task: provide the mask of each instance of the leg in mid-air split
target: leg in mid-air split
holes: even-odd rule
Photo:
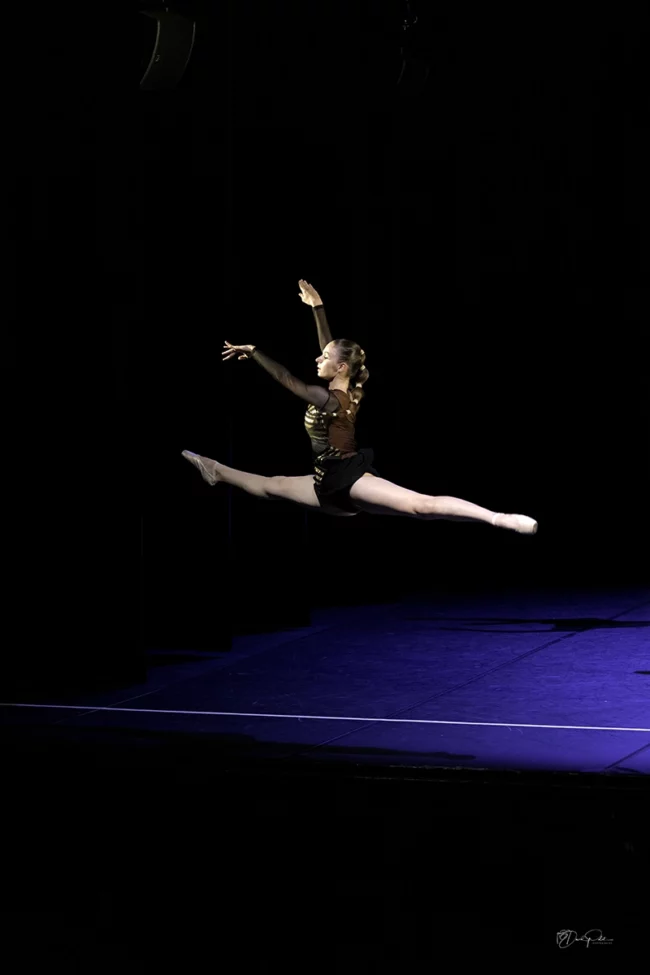
[[[354,515],[350,512],[329,510],[322,507],[315,491],[313,475],[297,476],[266,476],[245,472],[228,467],[212,459],[184,450],[181,454],[199,470],[204,480],[211,486],[222,483],[239,488],[252,495],[265,500],[276,501],[289,501],[326,514]]]
[[[535,534],[538,526],[535,520],[525,515],[496,512],[468,501],[454,497],[427,495],[404,488],[383,478],[366,474],[352,485],[349,497],[363,510],[372,514],[399,515],[426,520],[443,520],[469,522],[483,522],[498,527],[515,531],[524,534]]]
[[[524,534],[536,534],[538,525],[535,520],[525,515],[496,512],[467,501],[453,497],[425,495],[397,485],[383,478],[366,473],[350,487],[350,499],[365,513],[410,517],[422,520],[444,520],[485,523]],[[182,455],[195,466],[208,484],[215,485],[221,482],[240,488],[253,495],[268,500],[285,500],[330,514],[337,513],[322,508],[314,487],[313,475],[294,477],[256,475],[232,469],[213,460],[184,450]],[[341,515],[352,514],[341,511]]]

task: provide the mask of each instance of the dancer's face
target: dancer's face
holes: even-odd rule
[[[347,366],[339,363],[337,351],[333,343],[329,343],[317,359],[318,375],[322,378],[330,381],[338,376],[342,379],[345,379],[347,375]]]

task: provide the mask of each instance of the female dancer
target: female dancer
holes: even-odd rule
[[[275,476],[267,477],[231,469],[211,459],[184,450],[182,455],[196,467],[210,486],[221,482],[238,487],[253,495],[270,500],[287,500],[334,516],[353,516],[360,512],[411,517],[426,520],[438,519],[486,523],[525,534],[535,534],[538,526],[535,520],[525,515],[497,513],[464,500],[447,496],[429,496],[399,486],[381,477],[372,466],[373,450],[357,447],[355,436],[355,421],[363,393],[362,386],[370,378],[365,363],[365,351],[348,339],[332,339],[321,298],[311,285],[301,279],[299,296],[304,303],[312,307],[317,327],[321,354],[316,360],[319,377],[328,381],[328,388],[305,384],[254,346],[226,343],[222,354],[224,362],[236,356],[241,360],[253,359],[286,388],[308,403],[304,423],[312,443],[314,474],[295,477]]]

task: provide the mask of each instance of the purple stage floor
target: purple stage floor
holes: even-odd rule
[[[644,775],[650,773],[650,596],[647,589],[594,592],[545,592],[491,596],[420,596],[389,605],[316,610],[307,629],[235,638],[232,651],[217,654],[151,653],[147,682],[131,688],[40,700],[2,701],[2,721],[48,737],[99,740],[127,736],[140,746],[171,735],[178,740],[208,740],[226,754],[277,760],[330,761],[410,767],[555,771]]]

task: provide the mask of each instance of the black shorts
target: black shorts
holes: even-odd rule
[[[333,507],[342,510],[356,513],[362,510],[354,503],[349,494],[351,486],[367,472],[377,476],[381,476],[372,466],[374,458],[374,451],[369,448],[363,448],[351,457],[345,458],[326,458],[316,461],[314,466],[315,472],[314,488],[322,507]]]

